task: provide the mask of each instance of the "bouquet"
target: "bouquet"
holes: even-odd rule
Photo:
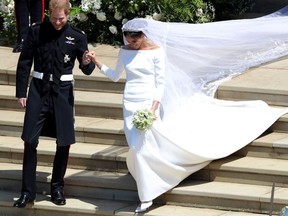
[[[145,110],[137,110],[133,115],[133,117],[132,122],[137,129],[143,131],[145,131],[151,127],[153,123],[156,118],[148,109],[143,109]]]

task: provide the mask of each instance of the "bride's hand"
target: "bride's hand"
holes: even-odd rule
[[[150,109],[150,111],[154,117],[154,118],[158,118],[157,117],[155,113],[156,111],[153,109]]]
[[[153,115],[156,119],[157,118],[156,114],[156,110],[158,109],[160,103],[158,102],[160,101],[154,100],[151,108],[150,111]]]
[[[91,51],[88,53],[87,54],[90,58],[92,62],[94,62],[96,66],[100,69],[101,69],[102,65],[102,64],[97,58],[94,51]]]

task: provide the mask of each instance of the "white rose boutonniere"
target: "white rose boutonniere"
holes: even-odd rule
[[[143,131],[145,131],[151,127],[153,123],[156,119],[156,117],[147,109],[143,109],[145,110],[137,110],[133,115],[133,117],[132,122],[137,129]]]

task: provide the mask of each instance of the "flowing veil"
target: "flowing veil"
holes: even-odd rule
[[[123,25],[123,30],[134,30],[143,31],[148,38],[163,48],[166,54],[166,89],[162,101],[164,112],[174,112],[189,102],[190,98],[197,94],[204,94],[210,97],[213,97],[218,86],[222,82],[242,73],[250,68],[273,60],[288,54],[288,6],[272,14],[258,18],[250,19],[244,19],[216,22],[201,24],[193,24],[170,22],[162,22],[149,19],[140,18],[136,18]]]
[[[242,73],[248,69],[284,56],[288,55],[288,7],[262,18],[236,20],[199,24],[174,23],[160,22],[149,19],[137,18],[129,21],[123,25],[123,31],[142,31],[151,40],[163,48],[166,56],[165,63],[165,91],[161,103],[164,115],[153,123],[152,127],[147,131],[138,151],[136,152],[130,147],[127,158],[127,164],[130,172],[136,180],[139,196],[141,201],[151,200],[175,186],[186,177],[209,164],[213,160],[228,156],[251,142],[258,137],[282,115],[288,112],[288,109],[272,108],[262,101],[227,101],[214,98],[215,91],[222,82]]]

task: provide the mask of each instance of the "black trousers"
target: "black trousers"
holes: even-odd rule
[[[22,187],[21,194],[27,194],[31,199],[35,199],[36,195],[36,177],[37,155],[37,151],[36,147],[30,144],[25,143],[24,154],[23,164],[22,177]],[[51,192],[58,189],[63,190],[64,186],[64,178],[67,166],[70,146],[65,146],[63,147],[57,147],[56,153],[54,159],[52,175],[51,186]]]
[[[30,24],[32,24],[38,22],[42,22],[44,17],[44,12],[45,0],[14,0],[15,4],[15,14],[17,27],[18,35],[18,41],[25,40],[28,34]]]
[[[52,97],[48,97],[40,114],[39,119],[36,125],[33,133],[33,137],[29,140],[25,141],[24,146],[23,168],[22,171],[22,185],[21,194],[27,194],[31,199],[35,199],[36,195],[36,178],[37,156],[37,148],[41,131],[47,117],[52,116],[54,111],[53,108],[53,102],[51,98]],[[51,194],[55,190],[62,190],[64,186],[64,178],[66,171],[68,162],[70,145],[64,146],[58,146],[58,143],[56,147],[56,152],[54,158],[52,175],[51,184]]]

